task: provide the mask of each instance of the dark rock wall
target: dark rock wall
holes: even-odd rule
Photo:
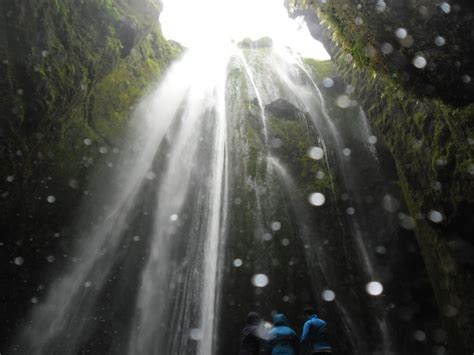
[[[112,168],[114,159],[120,149],[120,134],[135,103],[181,51],[181,46],[164,40],[158,22],[161,5],[157,0],[97,0],[93,1],[71,0],[8,0],[0,2],[0,105],[2,117],[0,125],[0,177],[1,242],[0,249],[1,267],[8,279],[2,276],[1,298],[2,344],[8,339],[30,303],[40,297],[48,280],[48,271],[65,265],[72,242],[68,226],[81,199],[90,197],[93,192],[87,191],[90,172],[103,166]]]
[[[353,95],[365,109],[376,134],[386,142],[396,161],[400,182],[411,216],[415,218],[417,237],[437,300],[438,305],[443,315],[440,321],[452,334],[447,347],[451,353],[469,353],[474,345],[474,303],[472,218],[473,212],[473,122],[474,109],[472,93],[474,84],[470,80],[472,69],[472,25],[472,7],[462,2],[441,3],[430,1],[369,1],[351,2],[335,0],[324,2],[295,1],[289,6],[294,15],[304,14],[309,24],[313,36],[325,44],[343,80],[354,88]],[[396,28],[406,28],[411,37],[409,45],[395,36]],[[422,55],[427,61],[426,68],[418,69],[412,62],[417,55]],[[432,210],[442,214],[442,221],[435,223],[429,217]],[[434,42],[434,38],[441,34],[446,40],[446,45],[439,47]],[[385,43],[390,43],[392,50],[384,54],[383,49]]]

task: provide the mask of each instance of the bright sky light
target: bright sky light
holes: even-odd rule
[[[160,20],[165,37],[177,41],[189,48],[200,46],[216,45],[225,41],[233,40],[237,42],[247,37],[257,39],[266,36],[271,37],[275,43],[291,47],[294,51],[298,52],[304,57],[311,57],[317,59],[329,59],[329,56],[321,43],[312,38],[302,18],[294,20],[289,18],[287,11],[283,4],[283,0],[163,0],[164,7]]]

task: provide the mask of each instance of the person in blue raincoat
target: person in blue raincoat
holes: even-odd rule
[[[304,311],[305,318],[307,319],[303,327],[302,336],[301,334],[300,344],[305,347],[310,351],[310,354],[325,354],[332,353],[332,349],[327,340],[326,329],[326,322],[318,317],[315,312],[312,308],[306,308]]]
[[[271,355],[293,355],[298,354],[298,337],[293,329],[288,326],[287,320],[284,314],[276,314],[273,318],[273,324],[274,326],[270,332],[270,338],[267,344]]]

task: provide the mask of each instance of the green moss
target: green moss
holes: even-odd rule
[[[382,43],[390,41],[384,37],[388,30],[393,38],[393,31],[403,23],[388,29],[380,27],[380,19],[387,19],[388,28],[395,18],[389,11],[376,18],[366,9],[360,12],[355,9],[356,4],[335,0],[323,6],[314,4],[323,23],[320,29],[321,38],[330,52],[339,73],[346,82],[355,88],[354,96],[364,108],[377,136],[384,140],[395,158],[405,198],[412,216],[425,215],[432,209],[440,211],[445,218],[436,228],[425,221],[419,220],[417,224],[417,239],[441,310],[447,304],[453,305],[462,311],[449,321],[452,326],[453,339],[450,343],[453,348],[459,346],[454,352],[464,353],[466,349],[472,349],[473,327],[465,319],[474,317],[474,305],[472,293],[474,283],[471,276],[453,257],[446,243],[446,238],[457,231],[463,215],[463,209],[473,205],[474,191],[472,176],[472,149],[470,143],[474,113],[474,104],[459,108],[450,105],[451,100],[445,96],[436,97],[441,92],[450,95],[457,91],[446,88],[452,78],[447,79],[444,74],[455,75],[448,70],[441,73],[437,69],[435,79],[426,77],[427,72],[417,72],[410,65],[408,72],[411,80],[402,80],[403,75],[392,67],[388,57],[383,56],[379,49]],[[417,85],[439,85],[440,91],[427,94]],[[411,58],[413,49],[400,48],[400,53]],[[415,33],[421,28],[414,24],[408,28]],[[356,25],[354,19],[359,15],[363,25]],[[472,236],[462,235],[468,242],[472,242]],[[446,82],[437,84],[437,79]],[[446,55],[439,58],[445,61]]]

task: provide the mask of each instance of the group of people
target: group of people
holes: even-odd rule
[[[326,322],[318,317],[312,308],[304,308],[304,315],[306,319],[303,328],[301,337],[298,337],[295,331],[289,327],[286,316],[280,313],[273,316],[273,327],[269,332],[263,325],[263,321],[258,313],[252,312],[248,314],[245,327],[242,329],[239,355],[257,355],[263,353],[274,355],[295,355],[300,353],[300,349],[306,351],[305,354],[325,354],[332,353],[332,349],[327,340],[326,331]]]

